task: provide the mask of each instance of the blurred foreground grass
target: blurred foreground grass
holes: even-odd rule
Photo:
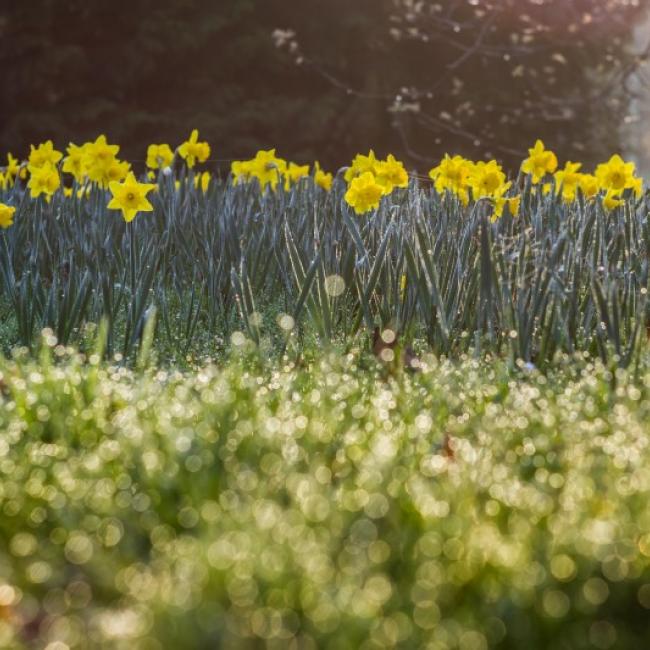
[[[361,354],[324,354],[297,367],[235,356],[221,367],[207,366],[194,371],[152,369],[138,372],[85,359],[61,348],[46,349],[39,360],[28,357],[0,361],[0,646],[49,648],[393,648],[644,648],[650,644],[648,617],[650,606],[650,367],[640,366],[635,377],[575,359],[543,376],[533,369],[465,358],[452,363],[428,356],[420,373],[391,375]]]

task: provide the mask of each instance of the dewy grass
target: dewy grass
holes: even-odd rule
[[[574,360],[543,374],[522,364],[513,372],[501,361],[486,363],[464,357],[454,362],[424,356],[420,373],[389,375],[383,366],[353,350],[349,355],[319,354],[301,367],[233,354],[227,363],[186,373],[152,368],[132,371],[66,352],[50,334],[37,360],[25,355],[0,362],[0,643],[1,647],[256,648],[585,648],[641,648],[649,646],[650,572],[650,369],[642,363],[633,379],[627,371]]]

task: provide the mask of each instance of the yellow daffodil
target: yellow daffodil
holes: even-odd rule
[[[366,172],[352,180],[345,195],[346,202],[354,209],[357,214],[363,214],[371,210],[377,209],[384,194],[384,189],[376,180],[375,175],[371,172]]]
[[[579,175],[578,186],[579,186],[584,196],[589,199],[595,197],[598,193],[600,189],[598,179],[592,174],[583,173]]]
[[[562,191],[562,197],[565,202],[571,202],[575,200],[576,192],[581,180],[582,174],[578,172],[582,165],[581,163],[567,162],[563,170],[559,170],[554,174],[556,191]]]
[[[523,172],[531,175],[533,184],[539,183],[546,174],[555,172],[558,164],[556,155],[551,150],[546,150],[543,142],[538,139],[534,147],[529,149],[529,157],[523,161],[521,168]]]
[[[309,165],[300,166],[278,157],[275,149],[257,151],[255,158],[244,161],[234,161],[231,165],[232,183],[236,185],[257,179],[263,191],[269,185],[274,192],[280,181],[284,176],[284,185],[286,189],[303,177],[309,175]]]
[[[108,204],[109,209],[121,210],[125,221],[130,222],[134,219],[138,212],[145,211],[153,211],[153,207],[146,197],[147,193],[153,190],[156,186],[152,184],[139,183],[136,179],[132,172],[129,172],[124,182],[111,181],[108,186],[113,197]]]
[[[146,165],[151,169],[156,169],[168,167],[172,164],[174,156],[173,152],[168,144],[150,144],[147,150],[147,156]]]
[[[0,228],[6,229],[13,225],[13,219],[16,208],[12,206],[7,205],[3,203],[0,203]]]
[[[468,201],[469,177],[472,171],[474,164],[470,161],[458,155],[451,157],[446,153],[444,157],[438,165],[429,171],[429,177],[433,180],[436,191],[441,194],[447,191],[455,195],[466,205]]]
[[[503,187],[506,183],[506,176],[499,164],[494,159],[486,163],[482,161],[474,164],[470,172],[468,181],[473,193],[475,199],[482,197],[492,197],[496,195],[498,191],[503,189]]]
[[[257,152],[256,156],[251,162],[251,175],[257,179],[263,189],[269,184],[274,191],[280,179],[287,169],[287,164],[285,160],[277,157],[275,153],[275,149],[269,150],[261,150]]]
[[[316,185],[320,187],[326,191],[330,191],[333,181],[333,175],[322,170],[318,161],[316,161],[314,165],[314,181]]]
[[[103,186],[107,185],[112,181],[119,181],[124,180],[129,172],[131,165],[126,161],[120,161],[115,159],[107,169],[104,176],[105,182]]]
[[[28,184],[30,191],[31,198],[36,198],[42,194],[44,194],[47,201],[49,202],[50,198],[60,186],[60,177],[57,168],[51,163],[47,163],[39,167],[30,167],[30,178]]]
[[[249,160],[247,161],[233,161],[231,164],[231,173],[234,185],[236,185],[250,181],[253,171],[253,161]]]
[[[116,159],[113,159],[109,164],[102,168],[99,167],[95,167],[95,172],[92,179],[102,188],[106,188],[109,186],[110,182],[123,180],[129,172],[131,167],[130,163]]]
[[[28,161],[30,168],[39,168],[48,164],[55,165],[60,161],[63,155],[60,151],[55,150],[52,141],[49,140],[44,143],[39,144],[37,148],[31,145],[31,151]]]
[[[610,211],[624,204],[626,202],[617,194],[616,190],[609,188],[603,198],[603,205],[606,210]]]
[[[85,162],[85,148],[87,145],[78,146],[72,143],[70,143],[66,150],[68,155],[63,160],[63,164],[62,171],[71,174],[80,185],[86,177]]]
[[[635,164],[632,162],[625,162],[619,154],[614,154],[607,163],[602,163],[597,166],[595,174],[602,188],[608,190],[620,191],[624,189],[633,187],[634,182]]]
[[[18,160],[13,157],[11,153],[7,153],[7,165],[5,174],[11,182],[19,175],[20,171],[20,164]]]
[[[374,151],[370,149],[368,155],[357,154],[353,160],[351,166],[345,171],[344,178],[347,183],[351,183],[354,178],[367,172],[376,173],[377,160]]]
[[[201,163],[206,161],[210,155],[210,145],[206,142],[198,142],[199,133],[197,129],[194,129],[191,134],[189,139],[180,145],[178,152],[181,157],[185,160],[188,167],[193,168],[197,161]]]
[[[100,135],[93,143],[86,143],[83,148],[83,165],[90,180],[97,183],[102,187],[106,187],[111,178],[111,172],[109,171],[115,164],[119,150],[119,145],[109,145],[105,135]]]
[[[291,161],[288,165],[284,174],[285,178],[285,182],[284,186],[287,191],[302,178],[308,177],[310,173],[310,165],[298,165],[292,162]]]
[[[378,161],[375,166],[375,173],[377,182],[384,187],[384,194],[390,194],[394,188],[403,188],[408,187],[409,178],[406,170],[402,162],[397,160],[391,153],[386,160]]]

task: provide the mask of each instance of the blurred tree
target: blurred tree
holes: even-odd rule
[[[128,11],[117,11],[113,0],[67,0],[32,0],[26,3],[7,3],[0,8],[0,64],[5,72],[0,104],[0,148],[24,155],[30,143],[53,137],[60,146],[92,138],[102,132],[123,146],[123,154],[131,160],[144,159],[147,143],[168,141],[174,145],[185,139],[194,126],[211,142],[216,159],[248,156],[258,148],[277,146],[299,158],[312,156],[324,136],[326,120],[336,117],[330,97],[335,94],[324,80],[296,67],[276,50],[270,35],[275,25],[275,0],[219,0],[218,4],[195,0],[131,0]]]
[[[126,11],[117,9],[114,0],[33,0],[0,6],[0,64],[3,70],[3,90],[0,96],[0,150],[26,155],[29,143],[53,137],[59,146],[95,137],[100,131],[122,145],[125,158],[142,161],[147,143],[167,141],[176,146],[196,126],[211,143],[216,159],[241,158],[260,148],[277,146],[280,154],[306,161],[319,157],[326,166],[344,165],[354,153],[373,146],[381,153],[392,151],[423,168],[449,150],[475,157],[494,155],[512,164],[536,137],[543,137],[565,157],[593,162],[619,147],[619,128],[631,99],[630,79],[646,55],[632,52],[632,33],[650,0],[354,0],[313,0],[301,3],[278,0],[173,0],[131,0]]]
[[[373,15],[372,29],[360,35],[347,28],[344,43],[350,48],[356,45],[363,51],[341,50],[339,41],[327,45],[327,33],[319,24],[309,23],[298,16],[289,24],[292,34],[280,44],[299,60],[357,99],[354,108],[363,114],[362,104],[381,99],[393,117],[392,126],[400,134],[400,152],[409,160],[424,163],[448,150],[472,157],[496,157],[514,167],[537,137],[543,138],[564,158],[594,164],[620,147],[621,126],[629,119],[630,103],[639,87],[638,77],[650,53],[650,42],[640,48],[635,39],[636,28],[647,19],[648,0],[377,0],[371,3],[356,2],[354,8]],[[346,12],[347,0],[328,0],[330,16]]]

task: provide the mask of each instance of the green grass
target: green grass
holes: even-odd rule
[[[480,650],[486,648],[643,648],[649,645],[650,571],[650,367],[643,358],[634,374],[577,358],[562,358],[546,375],[525,366],[463,357],[453,362],[426,355],[422,373],[393,375],[360,352],[313,354],[299,366],[233,351],[227,362],[186,372],[152,367],[139,371],[99,363],[98,356],[82,357],[50,342],[35,358],[23,353],[0,363],[0,647],[97,648],[452,648]]]

